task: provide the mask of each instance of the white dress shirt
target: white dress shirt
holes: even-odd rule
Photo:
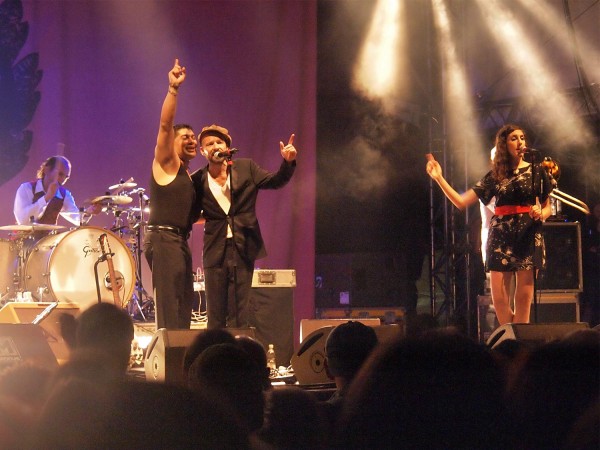
[[[228,214],[231,206],[231,194],[229,189],[230,179],[230,175],[228,175],[227,179],[224,185],[222,187],[208,172],[208,184],[211,191],[218,203],[226,214]],[[229,224],[228,223],[227,230],[227,238],[233,237],[233,233]]]
[[[44,192],[42,180],[38,179],[35,186],[35,190],[33,192],[30,182],[22,183],[19,187],[16,194],[14,204],[14,213],[17,223],[27,225],[31,223],[32,216],[35,223],[41,218],[45,211],[48,204],[43,195],[34,203],[33,202],[34,193]],[[63,204],[61,211],[68,212],[78,212],[79,210],[70,191],[65,188],[65,194]],[[62,216],[75,225],[79,225],[79,219],[76,217]],[[55,197],[62,198],[60,189],[56,192]]]

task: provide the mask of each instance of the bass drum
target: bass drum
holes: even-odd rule
[[[18,276],[18,250],[16,242],[8,240],[0,239],[0,302],[11,300],[15,297],[15,281]]]
[[[112,257],[116,282],[116,292],[119,307],[124,307],[131,299],[135,286],[135,273],[133,257],[128,249],[118,237],[111,231],[96,227],[84,226],[68,232],[47,236],[38,241],[29,254],[25,268],[25,282],[26,290],[31,291],[34,298],[38,301],[55,301],[69,303],[77,303],[82,311],[98,302],[98,292],[95,271],[95,266],[102,254],[99,239],[101,235],[106,234]],[[101,261],[96,266],[101,301],[115,303],[115,296],[109,274],[108,261]]]

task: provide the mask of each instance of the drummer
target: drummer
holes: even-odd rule
[[[23,225],[29,225],[34,223],[52,225],[56,225],[60,211],[74,214],[64,214],[63,217],[75,225],[80,225],[79,209],[76,204],[72,194],[64,186],[71,173],[71,163],[66,157],[57,155],[49,158],[43,162],[37,172],[37,180],[22,183],[16,193],[14,204],[14,213],[17,223]],[[83,213],[90,214],[97,214],[102,211],[102,206],[99,202],[89,206]]]

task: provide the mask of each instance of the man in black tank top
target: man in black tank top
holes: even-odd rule
[[[179,88],[186,76],[186,71],[176,58],[173,68],[169,72],[169,87],[161,109],[160,123],[152,166],[152,173],[150,181],[150,192],[152,204],[144,245],[144,252],[152,273],[157,328],[178,329],[189,329],[191,321],[192,305],[194,299],[192,256],[187,240],[192,227],[191,211],[195,201],[195,191],[188,172],[189,161],[197,155],[197,141],[192,127],[188,125],[174,125]]]

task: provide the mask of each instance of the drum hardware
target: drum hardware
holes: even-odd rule
[[[117,193],[122,190],[136,187],[137,185],[134,181],[134,177],[130,177],[129,179],[125,181],[126,180],[121,179],[119,183],[109,186],[108,190],[116,194]]]
[[[130,211],[135,212],[142,212],[145,214],[149,214],[150,210],[149,206],[147,206],[142,209],[141,211],[139,207],[134,207],[130,208]]]
[[[36,223],[28,225],[17,225],[19,224],[12,225],[0,226],[0,230],[19,232],[28,233],[32,233],[38,231],[48,231],[61,230],[65,228],[64,226],[57,225],[39,224]]]
[[[1,228],[6,229],[17,230],[16,234],[10,233],[8,240],[0,239],[0,279],[0,289],[5,290],[6,294],[1,297],[6,300],[13,300],[17,298],[21,301],[31,301],[29,300],[23,300],[23,294],[25,290],[24,281],[24,269],[27,256],[28,246],[24,244],[26,240],[33,240],[32,225],[25,226],[15,225],[8,225]],[[59,227],[43,225],[48,229],[57,229]]]
[[[80,211],[76,212],[72,212],[62,211],[58,214],[67,220],[72,223],[74,223],[73,221],[77,222],[78,226],[83,226],[88,224],[93,215],[85,213],[84,208],[80,208]]]
[[[41,286],[43,287],[39,287],[37,291],[39,300],[39,302],[44,302],[44,300],[43,296],[49,292],[47,286]]]
[[[104,206],[117,205],[125,205],[131,203],[133,199],[129,196],[120,194],[121,195],[107,195],[99,196],[86,200],[85,203],[93,204],[94,203],[99,203]]]
[[[111,208],[106,212],[112,212],[115,218],[112,224],[110,230],[116,233],[125,241],[125,236],[124,238],[125,231],[129,229],[129,223],[125,221],[124,217],[129,218],[128,210],[115,208]]]
[[[145,189],[141,187],[127,193],[131,196],[137,195],[138,199],[138,206],[129,209],[133,214],[133,226],[131,227],[134,231],[134,240],[132,254],[133,252],[136,269],[136,288],[132,298],[131,305],[136,307],[143,321],[147,321],[147,316],[153,312],[154,302],[143,287],[142,274],[142,231],[147,223],[145,214],[149,214],[149,204],[150,200],[145,193]],[[136,311],[132,309],[129,313],[135,317]]]

